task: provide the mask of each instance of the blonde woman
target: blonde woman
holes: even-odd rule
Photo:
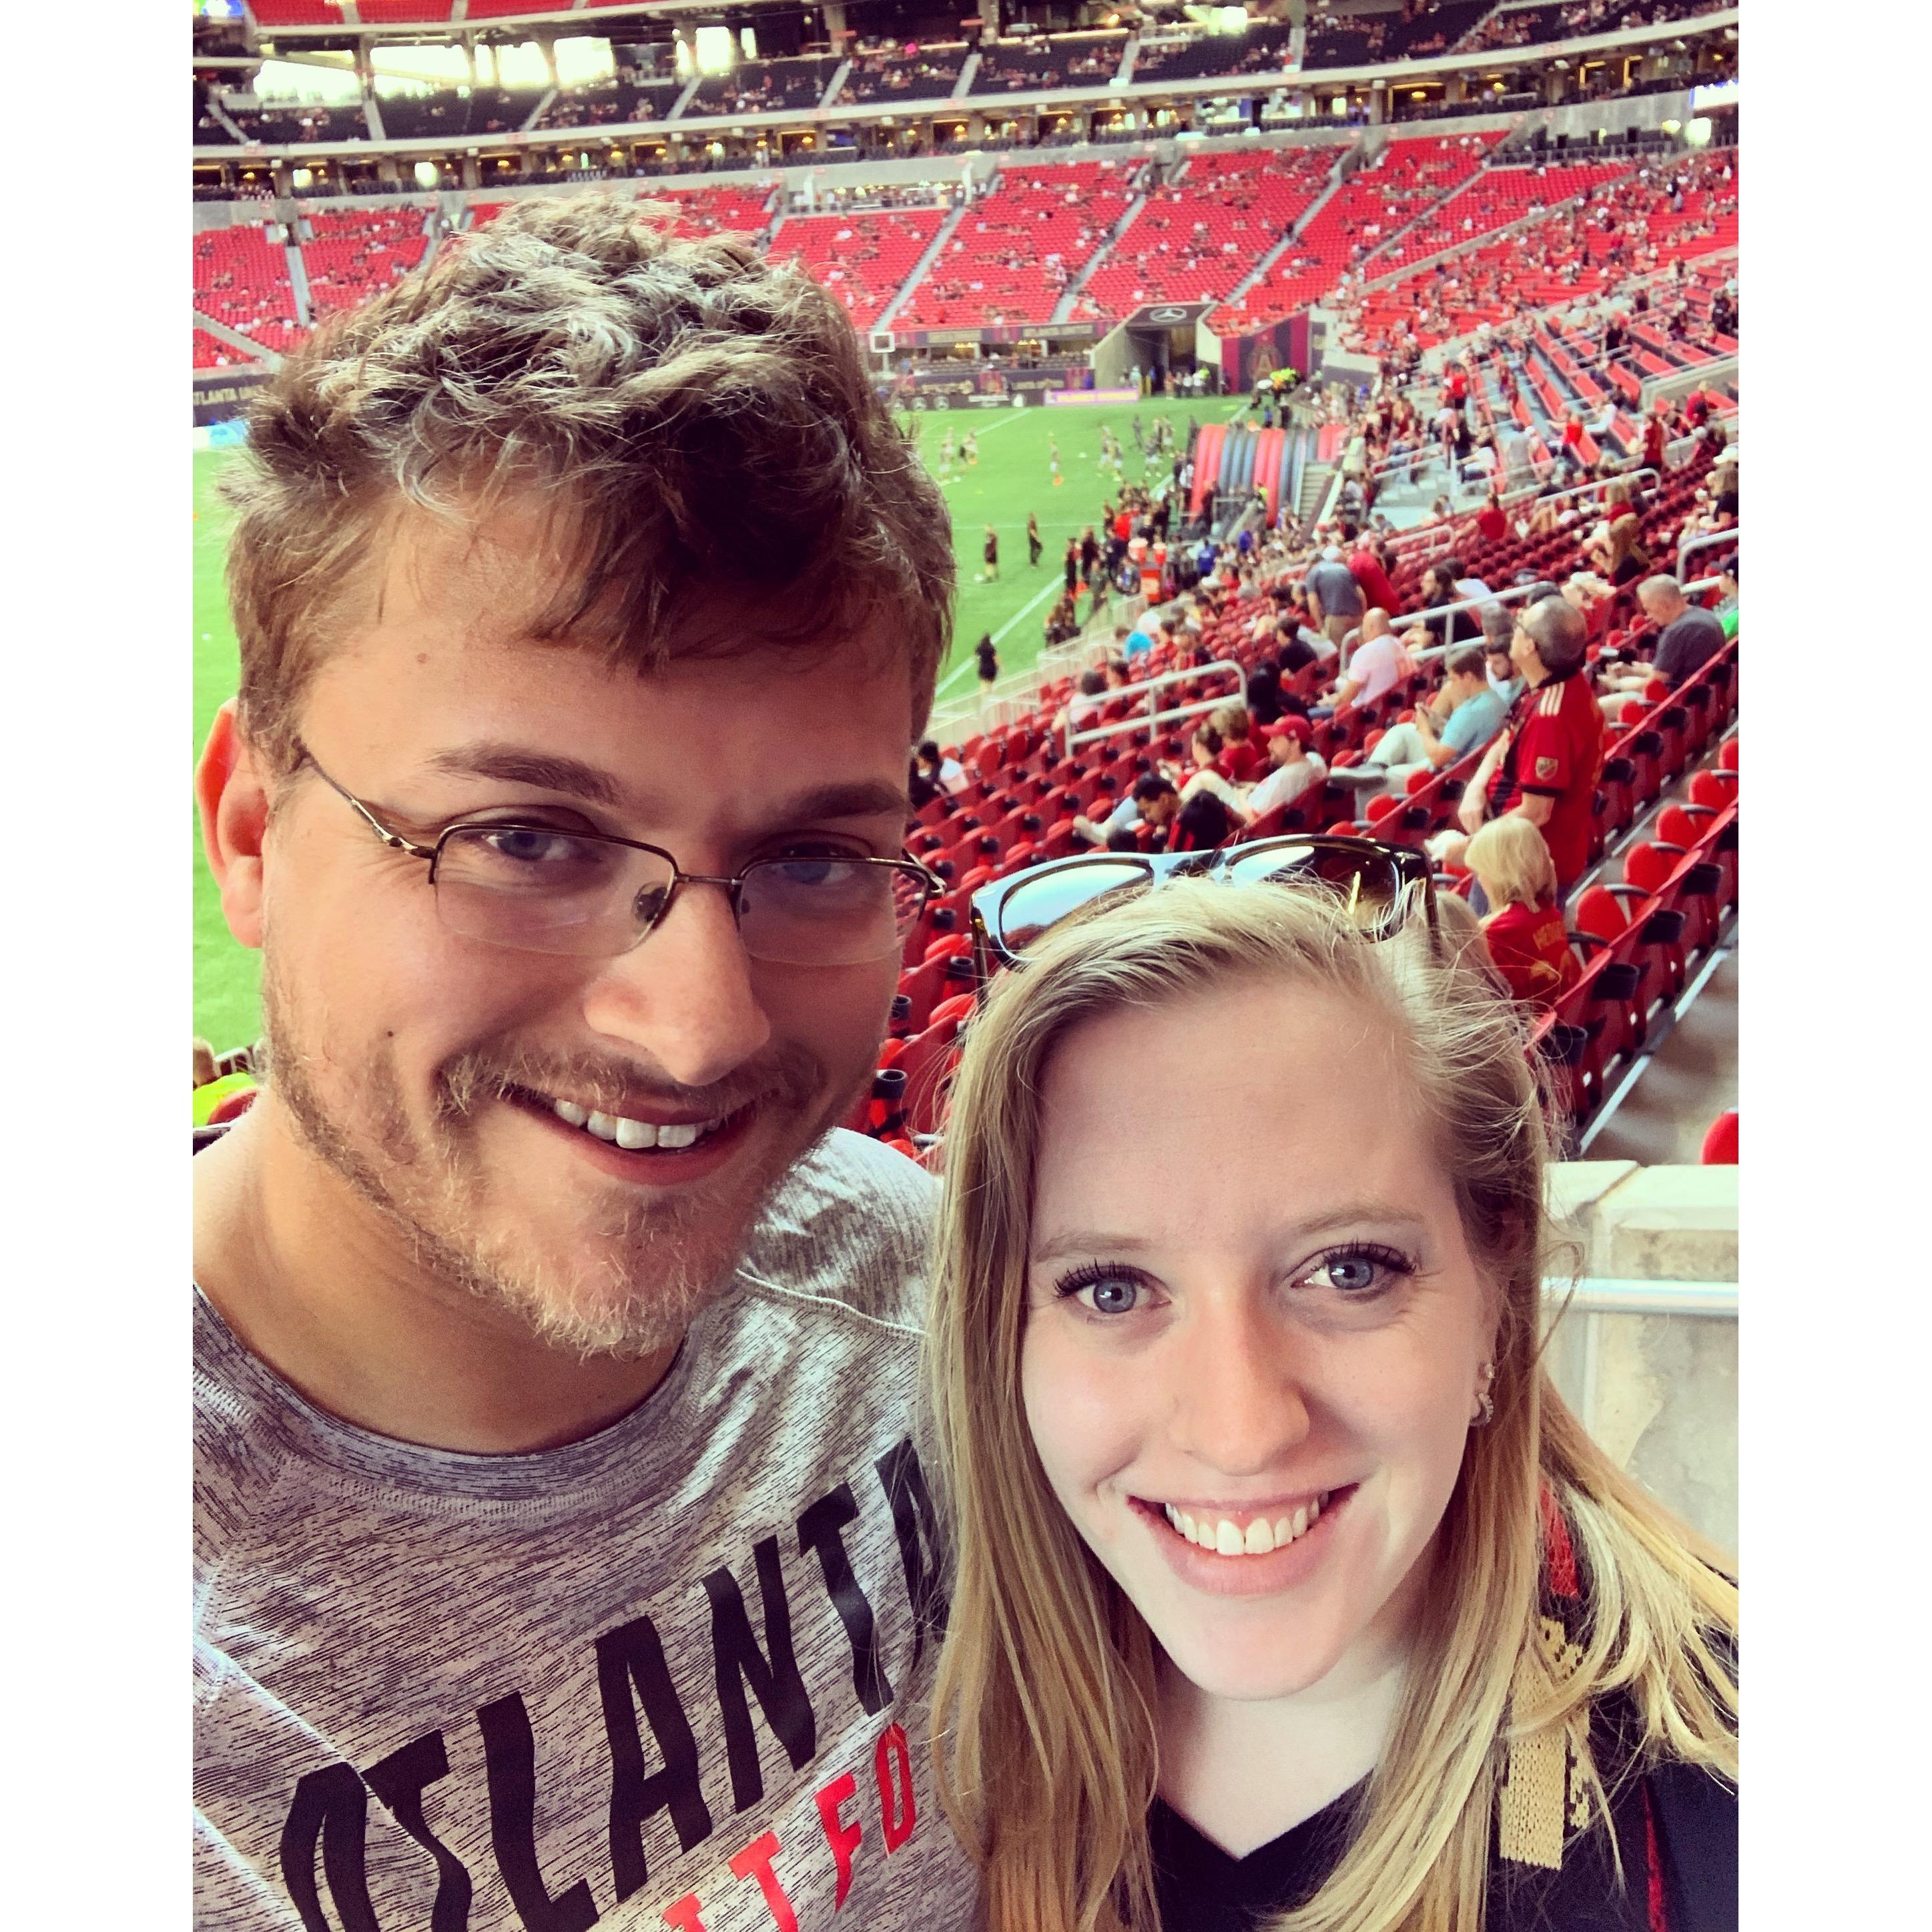
[[[1576,982],[1578,970],[1565,929],[1553,862],[1540,830],[1519,815],[1510,814],[1486,822],[1468,842],[1462,862],[1474,874],[1491,910],[1480,923],[1490,956],[1514,998],[1534,1009],[1546,1009]]]
[[[1426,872],[1366,841],[1311,839],[1232,848],[1196,879],[1147,860],[1082,861],[1114,902],[1094,906],[1076,868],[1045,868],[976,911],[995,960],[1028,946],[975,1020],[955,1094],[928,1357],[929,1392],[957,1541],[957,1580],[935,1697],[941,1794],[981,1873],[988,1932],[1207,1932],[1256,1924],[1301,1932],[1702,1932],[1736,1922],[1736,1588],[1717,1558],[1603,1455],[1557,1397],[1540,1364],[1545,1131],[1514,1010],[1439,945]]]

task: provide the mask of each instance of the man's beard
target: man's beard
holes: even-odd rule
[[[503,1208],[490,1204],[471,1121],[481,1107],[519,1091],[583,1096],[639,1090],[635,1068],[614,1058],[544,1057],[496,1045],[465,1051],[436,1070],[426,1129],[411,1120],[392,1057],[373,1047],[346,1093],[326,1096],[314,1071],[322,1057],[304,1043],[286,986],[266,963],[261,994],[270,1097],[286,1108],[303,1144],[403,1235],[413,1268],[516,1318],[540,1343],[583,1357],[638,1358],[676,1346],[698,1312],[729,1286],[757,1218],[798,1159],[848,1111],[849,1096],[813,1108],[826,1082],[821,1064],[802,1046],[790,1047],[753,1078],[709,1089],[652,1089],[663,1102],[716,1118],[754,1101],[764,1118],[791,1116],[799,1124],[795,1137],[779,1143],[762,1170],[741,1179],[745,1193],[732,1212],[700,1184],[647,1200],[613,1182],[560,1258],[534,1252],[528,1231],[503,1223]]]

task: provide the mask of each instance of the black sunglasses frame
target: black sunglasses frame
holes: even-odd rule
[[[1230,861],[1274,848],[1304,852],[1328,853],[1388,863],[1396,874],[1398,889],[1420,885],[1431,944],[1440,942],[1433,869],[1427,855],[1418,848],[1336,834],[1287,834],[1217,848],[1207,852],[1156,853],[1094,851],[1031,867],[989,882],[974,893],[970,904],[973,959],[978,994],[982,1000],[996,971],[1024,965],[1024,955],[1014,952],[998,936],[999,914],[1012,892],[1048,878],[1106,863],[1126,864],[1141,868],[1144,878],[1138,886],[1122,885],[1111,890],[1142,890],[1156,886],[1173,877],[1223,875]],[[1064,919],[1095,902],[1088,899],[1070,910]]]

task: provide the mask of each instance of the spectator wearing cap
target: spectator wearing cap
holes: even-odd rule
[[[1310,568],[1304,580],[1315,626],[1339,650],[1350,632],[1362,622],[1366,608],[1361,589],[1346,564],[1340,547],[1330,544],[1323,550],[1320,560]]]
[[[1249,793],[1247,809],[1255,819],[1290,803],[1319,786],[1329,774],[1324,760],[1312,750],[1313,729],[1306,718],[1290,715],[1260,729],[1259,735],[1268,748],[1270,767]]]

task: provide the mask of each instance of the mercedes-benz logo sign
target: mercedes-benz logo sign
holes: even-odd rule
[[[1152,309],[1148,312],[1148,320],[1150,323],[1164,324],[1176,324],[1184,322],[1187,319],[1188,311],[1185,308],[1167,306]]]

